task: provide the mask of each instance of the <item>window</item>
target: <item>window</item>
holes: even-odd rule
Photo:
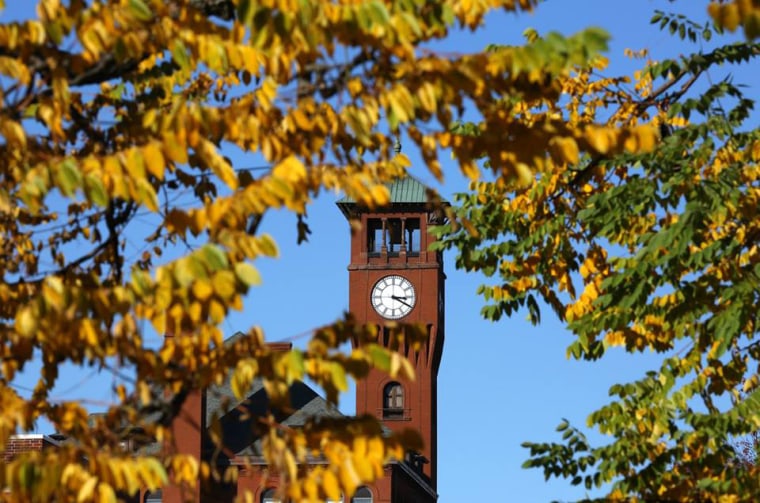
[[[273,488],[269,488],[264,491],[261,496],[261,503],[280,503],[280,500],[276,498],[276,490]]]
[[[148,491],[145,495],[143,499],[144,503],[162,503],[162,492],[160,489],[152,492]]]
[[[418,255],[420,251],[420,220],[415,218],[414,219],[410,218],[405,220],[405,234],[406,232],[405,240],[407,253],[411,255]]]
[[[383,400],[383,418],[388,419],[399,419],[403,418],[404,412],[404,391],[402,385],[397,382],[391,382],[384,387]]]
[[[363,486],[356,490],[355,496],[351,499],[351,503],[373,503],[373,498],[371,490],[367,486]]]
[[[367,250],[370,255],[379,255],[382,251],[384,236],[382,221],[381,219],[369,219],[367,223],[367,239],[368,237]]]
[[[416,218],[391,218],[385,219],[373,218],[367,220],[367,252],[371,255],[379,255],[385,251],[392,256],[398,256],[402,251],[415,256],[419,254],[420,248],[420,220]]]

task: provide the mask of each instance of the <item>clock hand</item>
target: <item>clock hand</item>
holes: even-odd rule
[[[404,296],[402,297],[394,295],[391,295],[391,299],[396,300],[400,302],[410,308],[412,308],[412,306],[404,300],[408,297]]]

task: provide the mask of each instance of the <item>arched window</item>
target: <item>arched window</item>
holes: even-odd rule
[[[371,490],[367,486],[363,486],[356,490],[355,496],[351,499],[351,503],[373,503],[373,498]]]
[[[383,398],[383,418],[388,419],[399,419],[403,418],[404,412],[404,390],[401,384],[397,382],[391,382],[384,387]]]
[[[269,488],[264,491],[261,496],[261,503],[280,503],[280,500],[276,498],[276,490],[273,488]]]

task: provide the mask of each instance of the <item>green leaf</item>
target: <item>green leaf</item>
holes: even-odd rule
[[[229,268],[229,263],[225,252],[217,245],[209,243],[204,245],[203,246],[200,251],[201,255],[212,272]]]
[[[147,272],[134,268],[131,274],[131,284],[134,291],[140,296],[145,296],[152,291],[153,284],[152,280],[150,276]]]
[[[270,235],[266,234],[262,234],[258,239],[259,250],[264,256],[274,257],[278,256],[278,250],[277,246],[275,242]]]
[[[237,7],[237,20],[241,23],[246,26],[250,25],[254,17],[256,4],[251,0],[239,0]]]
[[[82,180],[81,173],[76,163],[71,159],[67,159],[58,166],[58,178],[57,176],[58,187],[65,196],[71,196],[81,184]]]
[[[373,25],[387,25],[390,21],[390,17],[386,5],[378,0],[373,0],[365,4],[370,12],[372,16],[371,20]]]
[[[95,204],[102,207],[107,207],[109,202],[109,197],[107,193],[100,177],[91,174],[87,174],[84,180],[85,191],[89,200]]]
[[[259,271],[251,265],[247,263],[242,262],[235,265],[235,274],[240,281],[248,287],[260,285],[262,280]]]
[[[129,6],[130,10],[134,16],[138,19],[142,21],[149,21],[153,18],[153,14],[150,8],[141,0],[129,0]]]
[[[173,43],[171,52],[174,60],[183,70],[191,70],[191,63],[188,54],[187,48],[181,40],[177,39]]]
[[[339,391],[344,392],[348,390],[348,382],[345,370],[342,365],[337,362],[332,362],[330,369],[330,372],[332,383]]]
[[[373,366],[378,369],[387,372],[391,369],[391,357],[388,350],[376,344],[369,344],[364,346],[364,350],[369,356],[372,361]]]
[[[289,384],[297,380],[301,380],[304,374],[305,368],[303,353],[300,350],[292,349],[282,355],[279,364],[284,366],[284,373],[286,381]]]

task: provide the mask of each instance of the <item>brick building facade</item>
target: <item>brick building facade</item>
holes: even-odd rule
[[[13,459],[17,454],[25,452],[41,451],[48,448],[54,448],[59,446],[62,439],[53,435],[33,434],[11,436],[7,443],[5,451],[0,453],[4,464]]]
[[[356,384],[356,414],[374,414],[388,431],[413,428],[420,432],[424,442],[423,450],[386,465],[385,475],[350,499],[353,503],[434,503],[437,499],[437,378],[444,342],[444,275],[442,253],[429,250],[434,238],[429,228],[440,221],[440,211],[429,209],[425,187],[413,178],[404,178],[388,186],[390,193],[390,204],[383,209],[367,210],[347,197],[337,202],[338,206],[348,221],[359,222],[361,231],[351,233],[349,266],[349,309],[358,322],[377,325],[384,344],[408,358],[414,366],[416,377],[414,381],[392,379],[383,372],[373,369],[367,378]],[[268,402],[261,383],[255,383],[253,393],[242,403],[235,403],[227,384],[190,397],[174,427],[175,438],[180,439],[179,451],[199,456],[209,455],[203,432],[211,416],[222,417],[225,450],[234,454],[219,462],[241,466],[235,486],[195,487],[193,499],[206,502],[227,502],[247,490],[254,494],[256,503],[274,503],[274,488],[277,484],[276,476],[265,477],[266,466],[260,450],[260,441],[252,435],[251,419],[267,410]],[[306,417],[341,414],[304,383],[295,383],[291,389],[293,415],[280,419],[283,425],[296,428],[303,424]],[[387,321],[396,321],[415,324],[427,332],[427,343],[420,349],[407,344],[396,346],[385,325]],[[167,487],[163,493],[163,502],[179,502],[181,495],[177,488]]]
[[[349,308],[358,322],[378,325],[383,344],[407,357],[415,368],[416,380],[392,379],[383,372],[373,369],[367,378],[356,384],[356,413],[378,416],[387,432],[411,427],[420,432],[424,442],[423,450],[388,464],[382,477],[373,484],[361,487],[346,503],[435,503],[437,471],[437,377],[444,343],[444,273],[441,253],[428,250],[435,237],[428,230],[441,216],[428,208],[425,187],[412,178],[406,178],[389,185],[391,204],[383,209],[370,211],[345,198],[338,202],[339,209],[351,221],[361,222],[360,231],[351,233],[349,271]],[[161,492],[136,496],[134,501],[178,503],[187,499],[207,503],[227,503],[249,490],[257,503],[276,503],[274,491],[278,477],[268,474],[253,422],[270,408],[262,382],[255,381],[247,399],[242,402],[235,400],[229,382],[189,395],[172,425],[175,451],[210,460],[214,449],[207,430],[214,417],[220,419],[225,455],[212,458],[219,468],[238,467],[237,481],[232,483],[212,483],[192,488],[165,487]],[[277,419],[286,427],[299,428],[308,417],[342,415],[305,383],[295,382],[290,390],[292,412]],[[386,321],[397,321],[417,325],[427,332],[427,343],[420,348],[404,343],[399,347],[389,335]],[[3,459],[23,450],[37,450],[59,445],[54,436],[28,435],[12,438]],[[156,452],[163,447],[158,443],[142,447],[145,453]],[[224,343],[236,344],[235,335]],[[280,350],[288,350],[290,345],[281,345]]]

